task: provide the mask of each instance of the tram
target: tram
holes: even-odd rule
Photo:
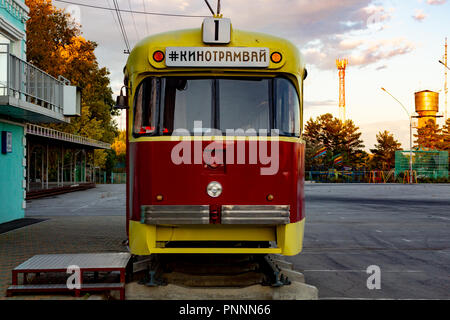
[[[305,223],[304,196],[304,161],[305,145],[301,137],[302,127],[303,83],[307,74],[303,58],[297,48],[289,41],[274,36],[234,29],[229,19],[215,15],[204,20],[201,28],[169,32],[151,36],[138,43],[130,54],[124,71],[125,81],[116,107],[127,109],[127,226],[130,252],[135,255],[168,254],[271,254],[294,255],[301,253]]]

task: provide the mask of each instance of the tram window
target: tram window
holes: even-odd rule
[[[201,122],[201,130],[204,132],[212,127],[212,86],[213,80],[209,79],[194,79],[172,78],[166,78],[164,94],[165,95],[162,116],[163,132],[170,133],[177,129],[184,129],[192,133],[194,132],[194,126],[195,122]]]
[[[276,90],[275,95],[276,99],[275,114],[275,127],[280,131],[280,135],[286,135],[300,137],[300,120],[299,116],[300,112],[300,106],[297,92],[293,84],[289,80],[282,78],[278,78],[275,80],[276,86]]]
[[[184,129],[188,135],[200,131],[204,134],[211,134],[210,128],[216,128],[226,134],[227,129],[241,129],[245,131],[253,128],[256,132],[263,130],[278,129],[281,136],[300,136],[300,105],[299,96],[293,83],[286,78],[262,78],[258,79],[218,78],[211,79],[197,78],[168,77],[163,79],[157,78],[149,78],[145,80],[138,86],[135,96],[134,135],[169,135],[178,129]],[[201,122],[201,128],[196,127],[196,123]]]
[[[270,103],[269,97],[270,91],[269,89],[270,79],[247,80],[227,79],[219,79],[219,117],[220,129],[224,134],[227,129],[244,129],[242,130],[254,129],[257,131],[261,129],[266,130],[270,133]]]
[[[135,100],[134,129],[134,134],[154,134],[157,130],[157,113],[159,101],[160,91],[160,80],[156,78],[149,78],[141,83],[137,90]]]

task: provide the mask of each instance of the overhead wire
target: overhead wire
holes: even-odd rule
[[[130,53],[130,45],[129,41],[123,21],[120,10],[117,0],[113,0],[113,3],[115,8],[119,23],[123,38],[125,43],[126,49],[125,53],[128,54]]]
[[[214,17],[215,14],[214,11],[208,1],[209,0],[204,0],[204,1],[208,7]]]
[[[109,7],[100,6],[96,5],[91,5],[83,3],[73,1],[63,0],[52,0],[58,2],[80,6],[90,8],[110,11],[116,24],[118,25],[120,33],[122,34],[123,40],[126,48],[125,53],[130,53],[131,48],[129,40],[123,19],[121,13],[130,13],[132,17],[134,27],[137,37],[139,37],[139,32],[137,28],[135,19],[134,14],[154,15],[159,16],[179,17],[190,18],[204,18],[209,16],[199,15],[175,14],[168,13],[152,12],[147,12],[145,4],[145,0],[143,2],[144,11],[132,10],[131,2],[128,0],[130,10],[120,9],[119,5],[117,0],[113,0],[114,9],[110,4],[109,0],[107,0]],[[204,0],[209,9],[213,15],[215,15],[214,11],[208,1],[209,0]],[[147,33],[149,33],[148,21],[146,16],[146,25]],[[217,11],[220,12],[220,0],[218,0],[218,4]],[[114,11],[116,13],[117,19],[114,15]]]
[[[137,28],[136,23],[133,12],[132,13],[132,8],[130,0],[128,0],[129,7],[131,12],[130,13],[132,20],[134,28],[136,33],[136,37],[137,41],[135,42],[139,41],[140,37],[139,32]]]
[[[118,28],[119,33],[121,32],[120,27],[115,15],[114,14],[113,10],[111,6],[110,0],[104,0],[106,1],[108,5],[112,10],[110,11],[115,24]]]
[[[145,21],[147,33],[147,34],[151,33],[149,31],[148,20],[148,16],[146,16],[145,19]],[[142,0],[144,12],[148,11],[146,9],[145,0]]]
[[[89,8],[105,10],[117,11],[127,13],[142,14],[149,15],[166,16],[173,17],[194,18],[205,18],[209,16],[201,15],[196,15],[178,14],[164,13],[154,12],[140,11],[132,10],[120,9],[120,8],[117,10],[113,8],[111,8],[100,6],[86,4],[73,1],[61,0],[54,0],[52,1],[59,2],[69,4],[71,4]]]

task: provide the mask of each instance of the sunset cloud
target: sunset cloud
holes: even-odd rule
[[[448,1],[446,0],[427,0],[427,4],[434,5],[441,5],[446,3]]]
[[[416,11],[414,15],[413,16],[414,19],[420,22],[421,22],[428,16],[423,12],[424,11],[420,9],[416,9]]]
[[[386,60],[393,57],[409,53],[413,51],[415,46],[412,42],[404,38],[393,38],[395,39],[375,40],[364,40],[360,39],[354,40],[344,40],[336,44],[330,43],[326,45],[321,45],[302,50],[308,62],[315,65],[321,69],[335,69],[335,57],[348,57],[350,66],[357,66],[362,67],[382,61]]]

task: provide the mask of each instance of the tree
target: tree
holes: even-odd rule
[[[374,155],[372,161],[374,168],[381,170],[391,170],[395,165],[395,152],[401,150],[401,143],[394,139],[394,135],[385,130],[384,132],[379,132],[376,137],[378,143],[375,145],[375,149],[371,149],[370,152]]]
[[[114,142],[111,147],[114,151],[118,160],[123,163],[125,162],[126,150],[126,131],[124,130],[125,131],[120,131],[118,136],[115,138]]]
[[[343,158],[343,164],[345,164],[357,167],[363,164],[367,155],[362,149],[364,147],[363,142],[360,138],[361,134],[358,127],[356,127],[352,120],[348,120],[344,123],[340,120],[327,113],[316,118],[316,120],[310,119],[306,124],[303,136],[307,144],[306,153],[306,167],[308,171],[312,168],[329,168],[334,166],[333,159],[340,154]],[[321,157],[313,158],[317,151],[322,148],[326,148],[326,154]]]
[[[450,118],[448,118],[441,132],[442,137],[440,142],[437,144],[439,150],[446,151],[450,152]]]
[[[417,148],[421,149],[425,149],[438,150],[442,143],[443,138],[442,133],[442,129],[440,129],[438,124],[431,120],[426,123],[426,127],[418,128],[417,133],[413,136],[417,138],[415,142]]]
[[[27,47],[26,51],[27,55],[27,60],[31,63],[55,77],[63,74],[64,64],[61,63],[60,53],[60,49],[69,46],[72,42],[74,38],[79,37],[81,33],[78,26],[70,19],[70,15],[52,6],[51,0],[26,0],[25,2],[29,9],[26,32],[27,36],[26,43]]]
[[[116,114],[113,108],[114,102],[112,96],[112,91],[110,87],[109,72],[106,68],[100,68],[94,53],[97,44],[82,37],[80,26],[73,21],[68,13],[63,10],[53,7],[50,0],[25,0],[26,4],[30,10],[27,25],[27,57],[28,61],[56,78],[62,76],[70,81],[72,85],[82,88],[82,111],[81,117],[73,118],[70,124],[54,125],[47,125],[54,129],[107,142],[112,143],[117,133],[117,126],[111,116]],[[105,152],[101,150],[96,150],[95,165],[104,166],[106,157]]]

